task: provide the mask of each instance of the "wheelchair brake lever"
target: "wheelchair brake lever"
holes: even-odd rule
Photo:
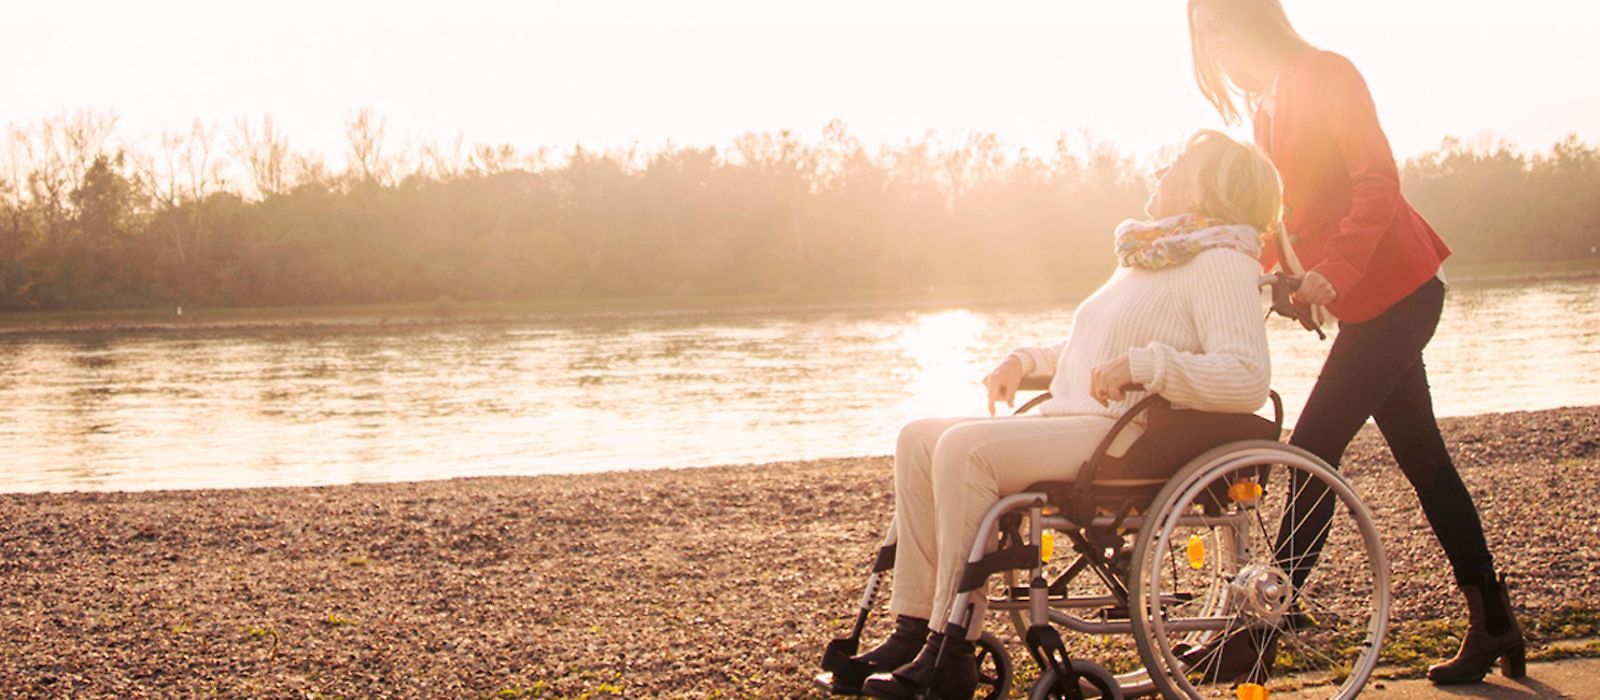
[[[1301,280],[1279,270],[1272,277],[1272,306],[1268,313],[1269,317],[1274,312],[1286,318],[1299,322],[1304,329],[1316,332],[1320,340],[1326,340],[1326,335],[1314,318],[1309,304],[1301,304],[1294,301],[1292,295],[1299,288]]]

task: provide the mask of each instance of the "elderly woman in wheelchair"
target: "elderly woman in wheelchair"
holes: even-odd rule
[[[895,457],[895,516],[865,592],[852,636],[829,644],[819,682],[839,693],[889,697],[971,698],[981,685],[989,697],[1004,697],[1012,684],[1005,649],[981,628],[986,609],[1006,610],[1040,671],[1032,697],[1119,697],[1126,692],[1210,698],[1266,690],[1275,663],[1292,667],[1296,683],[1338,684],[1329,695],[1357,691],[1371,670],[1387,619],[1387,567],[1364,506],[1337,474],[1313,457],[1279,442],[1282,406],[1270,391],[1268,347],[1262,318],[1257,260],[1263,234],[1278,225],[1281,188],[1266,156],[1217,132],[1201,131],[1160,177],[1146,210],[1152,220],[1124,222],[1115,232],[1119,269],[1076,310],[1071,336],[1064,344],[1015,350],[986,379],[991,415],[996,401],[1012,403],[1018,390],[1049,388],[1012,417],[918,420],[901,430]],[[1080,632],[1133,634],[1143,667],[1117,676],[1089,661],[1071,659],[1052,622]],[[880,575],[892,567],[894,576],[889,608],[896,622],[888,639],[868,652],[855,654]],[[1317,594],[1291,585],[1291,572],[1319,554],[1322,566],[1355,583]],[[1056,532],[1064,535],[1078,559],[1057,573],[1047,564]],[[1296,527],[1342,503],[1351,515],[1310,534]],[[1074,595],[1072,582],[1089,571],[1108,589],[1104,595]],[[991,599],[987,583],[994,572],[1006,575],[1005,592]],[[1274,507],[1263,495],[1269,485],[1281,484],[1286,496]],[[1253,415],[1272,396],[1276,422]],[[1026,574],[1028,586],[1011,586],[1018,570]]]

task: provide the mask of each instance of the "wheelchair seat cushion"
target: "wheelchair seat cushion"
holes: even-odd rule
[[[1149,414],[1147,431],[1120,457],[1104,456],[1094,473],[1094,482],[1169,478],[1188,462],[1206,451],[1227,443],[1245,440],[1279,440],[1280,427],[1274,422],[1253,414],[1205,412],[1171,408],[1163,403],[1152,407]]]
[[[1103,454],[1095,465],[1085,464],[1081,473],[1093,471],[1092,483],[1086,486],[1072,481],[1042,481],[1029,486],[1025,491],[1045,493],[1052,504],[1073,509],[1073,517],[1089,517],[1089,512],[1081,509],[1102,506],[1144,508],[1185,464],[1207,451],[1228,443],[1249,440],[1280,440],[1279,423],[1251,414],[1205,412],[1173,408],[1165,400],[1157,400],[1146,407],[1146,431],[1120,455]]]

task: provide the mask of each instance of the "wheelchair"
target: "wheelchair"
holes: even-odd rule
[[[1282,443],[1282,398],[1271,392],[1275,418],[1185,410],[1152,393],[1119,418],[1071,482],[1041,482],[1001,499],[986,513],[964,566],[949,614],[931,627],[983,625],[975,618],[974,596],[985,596],[989,611],[1004,614],[1038,670],[1027,695],[1034,700],[1137,697],[1266,699],[1271,696],[1354,698],[1372,674],[1385,638],[1391,603],[1388,560],[1370,510],[1336,470],[1303,449]],[[850,635],[828,643],[816,684],[837,694],[856,694],[866,678],[865,666],[853,660],[883,577],[895,564],[895,529],[892,521],[874,560]],[[1005,643],[987,631],[977,641],[980,698],[1009,698],[1017,678]],[[1123,653],[1111,666],[1072,656],[1057,625],[1088,639],[1096,635],[1130,635],[1137,654]],[[1295,281],[1280,274],[1262,279],[1273,286],[1275,312],[1304,311],[1283,307]],[[1117,436],[1138,419],[1147,430],[1120,455],[1112,452]],[[1044,392],[1016,410],[1021,415],[1050,397]],[[1023,390],[1045,391],[1044,382],[1025,382]],[[1312,330],[1308,315],[1293,317]],[[1056,549],[1070,550],[1071,557],[1056,558]]]

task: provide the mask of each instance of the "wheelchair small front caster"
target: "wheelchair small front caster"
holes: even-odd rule
[[[1121,700],[1123,696],[1120,686],[1114,676],[1106,669],[1092,662],[1081,660],[1073,660],[1070,665],[1079,678],[1079,691],[1083,698],[1100,698],[1106,700]],[[1069,697],[1058,686],[1055,671],[1046,669],[1041,675],[1029,694],[1030,700],[1064,700]]]
[[[1005,646],[994,634],[984,632],[975,643],[974,655],[977,667],[977,684],[973,697],[977,700],[1002,700],[1009,696],[1013,681],[1014,668]],[[938,700],[931,691],[925,689],[917,697],[923,700]]]
[[[974,697],[986,700],[1000,700],[1008,697],[1012,685],[1013,665],[1004,646],[996,636],[986,632],[977,641],[975,652],[978,669],[978,687]]]

